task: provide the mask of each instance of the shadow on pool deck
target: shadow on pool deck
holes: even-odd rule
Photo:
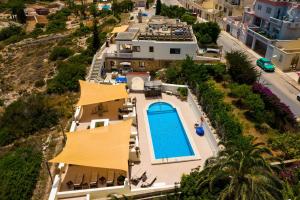
[[[198,151],[201,157],[201,160],[172,163],[157,164],[153,165],[151,163],[151,154],[152,148],[150,148],[148,139],[147,134],[151,134],[146,130],[146,123],[148,123],[146,116],[145,117],[147,107],[150,103],[158,101],[158,99],[145,99],[144,94],[139,94],[131,93],[130,96],[137,98],[137,106],[138,128],[140,146],[141,154],[141,163],[133,166],[132,169],[132,176],[138,176],[145,171],[146,171],[148,177],[149,177],[147,181],[151,181],[154,177],[158,177],[154,185],[161,185],[165,184],[168,185],[173,184],[176,182],[180,182],[181,177],[183,174],[187,174],[194,168],[204,165],[205,160],[213,155],[213,153],[206,138],[199,136],[195,133],[194,124],[200,119],[196,119],[196,117],[188,103],[188,102],[179,100],[176,96],[172,96],[163,94],[161,99],[159,101],[165,101],[172,104],[177,110],[177,111],[182,118],[184,118],[180,120],[185,124],[187,134],[190,134],[196,146],[195,151]],[[137,186],[138,188],[141,183]]]

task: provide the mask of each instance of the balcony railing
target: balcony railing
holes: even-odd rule
[[[266,43],[271,43],[275,38],[272,37],[267,33],[263,30],[258,27],[249,27],[248,30],[248,34],[253,36],[255,35],[257,39],[258,39]]]
[[[105,57],[110,58],[132,58],[133,56],[133,54],[131,53],[105,53]]]
[[[282,24],[282,20],[277,19],[273,17],[270,17],[270,21],[273,25],[274,24],[278,26],[281,26]]]

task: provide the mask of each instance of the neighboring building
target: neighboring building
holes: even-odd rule
[[[195,60],[216,61],[220,58],[201,57],[199,53],[199,49],[195,35],[194,35],[191,27],[175,19],[167,19],[163,17],[152,17],[148,23],[142,24],[138,24],[134,27],[130,27],[125,31],[119,32],[115,38],[111,39],[113,41],[105,51],[105,68],[107,72],[113,69],[123,69],[137,71],[150,71],[159,69],[167,66],[171,62],[185,59],[187,55],[191,56]]]
[[[217,15],[219,12],[219,10],[215,8],[217,4],[215,1],[216,0],[179,0],[179,1],[182,5],[182,6],[196,14],[200,17],[204,19],[209,21],[213,21],[216,19]]]
[[[250,48],[254,50],[261,55],[267,58],[271,59],[273,53],[274,45],[277,41],[282,40],[294,40],[300,37],[300,3],[292,2],[279,1],[267,0],[258,0],[253,4],[252,8],[247,7],[245,8],[243,16],[234,16],[225,18],[224,29],[232,35],[237,38],[243,42]]]
[[[300,70],[300,39],[296,40],[286,41],[281,41],[276,43],[273,51],[272,62],[283,71],[298,70]]]
[[[271,57],[273,49],[273,44],[275,44],[276,40],[291,40],[296,39],[300,37],[300,3],[292,2],[279,1],[265,0],[257,0],[253,6],[253,9],[246,9],[243,18],[243,23],[247,28],[246,39],[245,44],[255,50],[262,55],[269,58]]]

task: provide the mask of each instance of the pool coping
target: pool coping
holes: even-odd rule
[[[151,164],[164,164],[182,162],[198,160],[202,160],[200,155],[197,147],[191,135],[190,134],[190,130],[187,128],[185,120],[182,115],[180,109],[171,102],[167,100],[164,100],[158,99],[147,103],[143,111],[145,121],[146,133],[148,141],[148,147],[150,150],[150,156]],[[195,155],[191,156],[184,156],[180,157],[168,158],[156,159],[155,156],[153,144],[150,130],[148,117],[147,112],[148,109],[151,104],[157,103],[158,102],[164,102],[169,104],[174,108],[175,108],[180,119],[183,127],[192,149]]]

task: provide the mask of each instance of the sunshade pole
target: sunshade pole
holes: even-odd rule
[[[45,162],[47,167],[47,170],[49,174],[51,181],[52,185],[53,183],[53,178],[51,174],[50,169],[48,162]]]

